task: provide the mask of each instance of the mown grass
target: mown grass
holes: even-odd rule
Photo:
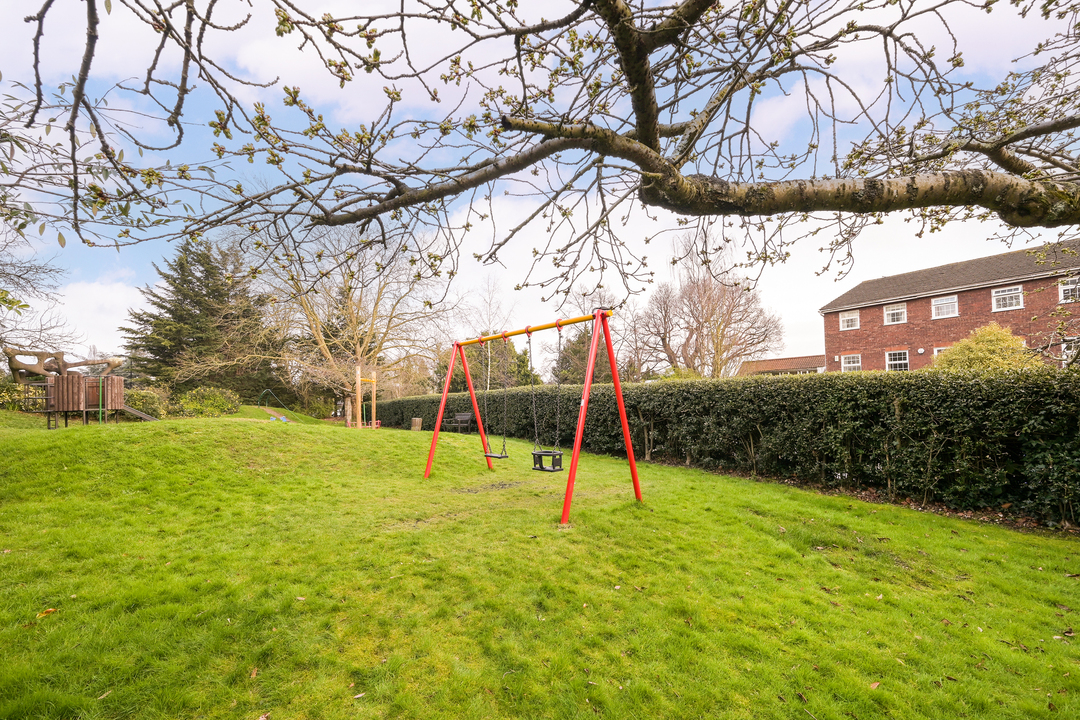
[[[236,413],[225,416],[234,419],[247,419],[270,420],[275,419],[260,406],[241,405],[239,410]],[[290,422],[296,422],[302,424],[323,424],[324,421],[301,413],[274,406],[272,410],[288,418]]]
[[[45,420],[44,416],[39,414],[0,410],[0,428],[21,429],[26,430],[41,429],[45,429]]]
[[[1062,537],[1040,536],[681,468],[640,466],[645,504],[634,503],[624,460],[583,456],[569,528],[557,525],[566,476],[529,471],[529,444],[509,441],[511,457],[489,472],[478,455],[478,437],[442,434],[431,480],[421,480],[431,434],[292,424],[184,420],[42,431],[0,427],[0,718],[42,717],[371,718],[497,717],[546,718],[791,718],[1079,717],[1080,665],[1073,641],[1080,546]]]

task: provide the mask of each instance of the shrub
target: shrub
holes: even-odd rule
[[[323,398],[309,400],[305,406],[305,414],[320,419],[329,417],[333,414],[335,407],[335,403],[331,400]]]
[[[132,408],[155,418],[162,419],[166,417],[168,408],[167,395],[151,390],[130,390],[125,390],[124,400],[126,405]]]
[[[995,321],[972,331],[968,337],[960,341],[934,358],[933,363],[925,369],[949,371],[965,370],[990,371],[1014,369],[1033,368],[1041,364],[1036,354],[1026,348],[1023,338],[1013,335],[1010,329],[1001,326]]]
[[[169,409],[169,413],[181,417],[216,417],[236,413],[240,406],[240,399],[237,393],[231,390],[212,387],[200,387],[182,394],[179,398]]]
[[[0,407],[12,411],[21,409],[21,400],[23,396],[23,391],[22,386],[5,378],[0,380]]]
[[[877,488],[891,496],[940,501],[960,510],[1010,504],[1043,518],[1076,520],[1080,477],[1080,374],[1045,368],[988,372],[843,373],[713,380],[678,380],[623,386],[636,455],[643,459],[663,459],[769,477],[797,479],[850,489]],[[594,385],[584,432],[584,447],[592,452],[626,453],[612,385]],[[379,402],[379,416],[385,426],[409,427],[411,417],[422,417],[425,429],[434,427],[440,396],[426,396]],[[532,399],[528,387],[509,390],[506,424],[509,436],[533,439]],[[556,387],[536,387],[537,419],[541,444],[551,446],[556,435]],[[559,441],[564,450],[572,448],[581,385],[562,387]],[[491,436],[502,431],[502,393],[493,393],[484,426]],[[473,411],[467,392],[449,396],[445,416]]]

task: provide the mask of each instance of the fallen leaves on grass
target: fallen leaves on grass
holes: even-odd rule
[[[105,698],[109,695],[111,694],[112,690],[108,690],[96,699],[101,700]]]
[[[880,682],[874,682],[870,684],[870,689],[876,689],[880,686]]]
[[[36,618],[42,618],[57,612],[57,608],[49,608],[37,614]]]
[[[367,694],[363,692],[353,696],[353,699],[358,699],[363,697]]]
[[[251,670],[250,674],[250,678],[256,678],[256,677],[258,673],[258,668],[254,666]]]

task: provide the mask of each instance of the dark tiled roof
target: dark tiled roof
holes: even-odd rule
[[[895,301],[899,301],[973,288],[989,286],[1030,278],[1052,276],[1080,267],[1080,239],[1066,242],[1048,252],[1046,264],[1038,264],[1036,258],[1026,249],[865,281],[822,307],[819,312],[824,313]],[[1065,252],[1066,248],[1077,253]]]
[[[826,360],[824,355],[817,355],[813,356],[805,356],[752,361],[743,361],[737,374],[743,376],[767,373],[786,372],[822,368],[826,366]]]

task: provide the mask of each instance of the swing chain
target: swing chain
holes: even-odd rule
[[[532,404],[532,412],[534,423],[534,451],[542,449],[539,441],[538,418],[537,414],[535,384],[533,368],[533,352],[530,327],[528,325],[525,330],[527,337],[529,360],[529,366],[530,388]]]
[[[502,371],[504,390],[504,410],[502,420],[502,455],[507,455],[506,444],[508,405],[508,389],[510,381],[508,363],[509,365],[509,348],[507,334],[505,331],[501,334],[504,342],[504,350],[502,364]]]
[[[487,349],[486,378],[486,384],[484,392],[484,418],[489,417],[488,412],[488,396],[490,392],[491,356],[490,345]],[[487,344],[481,339],[479,343],[482,349]]]
[[[556,327],[558,331],[556,363],[555,367],[556,377],[556,431],[553,451],[560,451],[560,438],[561,434],[560,425],[561,386],[562,372],[559,363],[562,357],[562,326],[559,320],[556,320]]]

